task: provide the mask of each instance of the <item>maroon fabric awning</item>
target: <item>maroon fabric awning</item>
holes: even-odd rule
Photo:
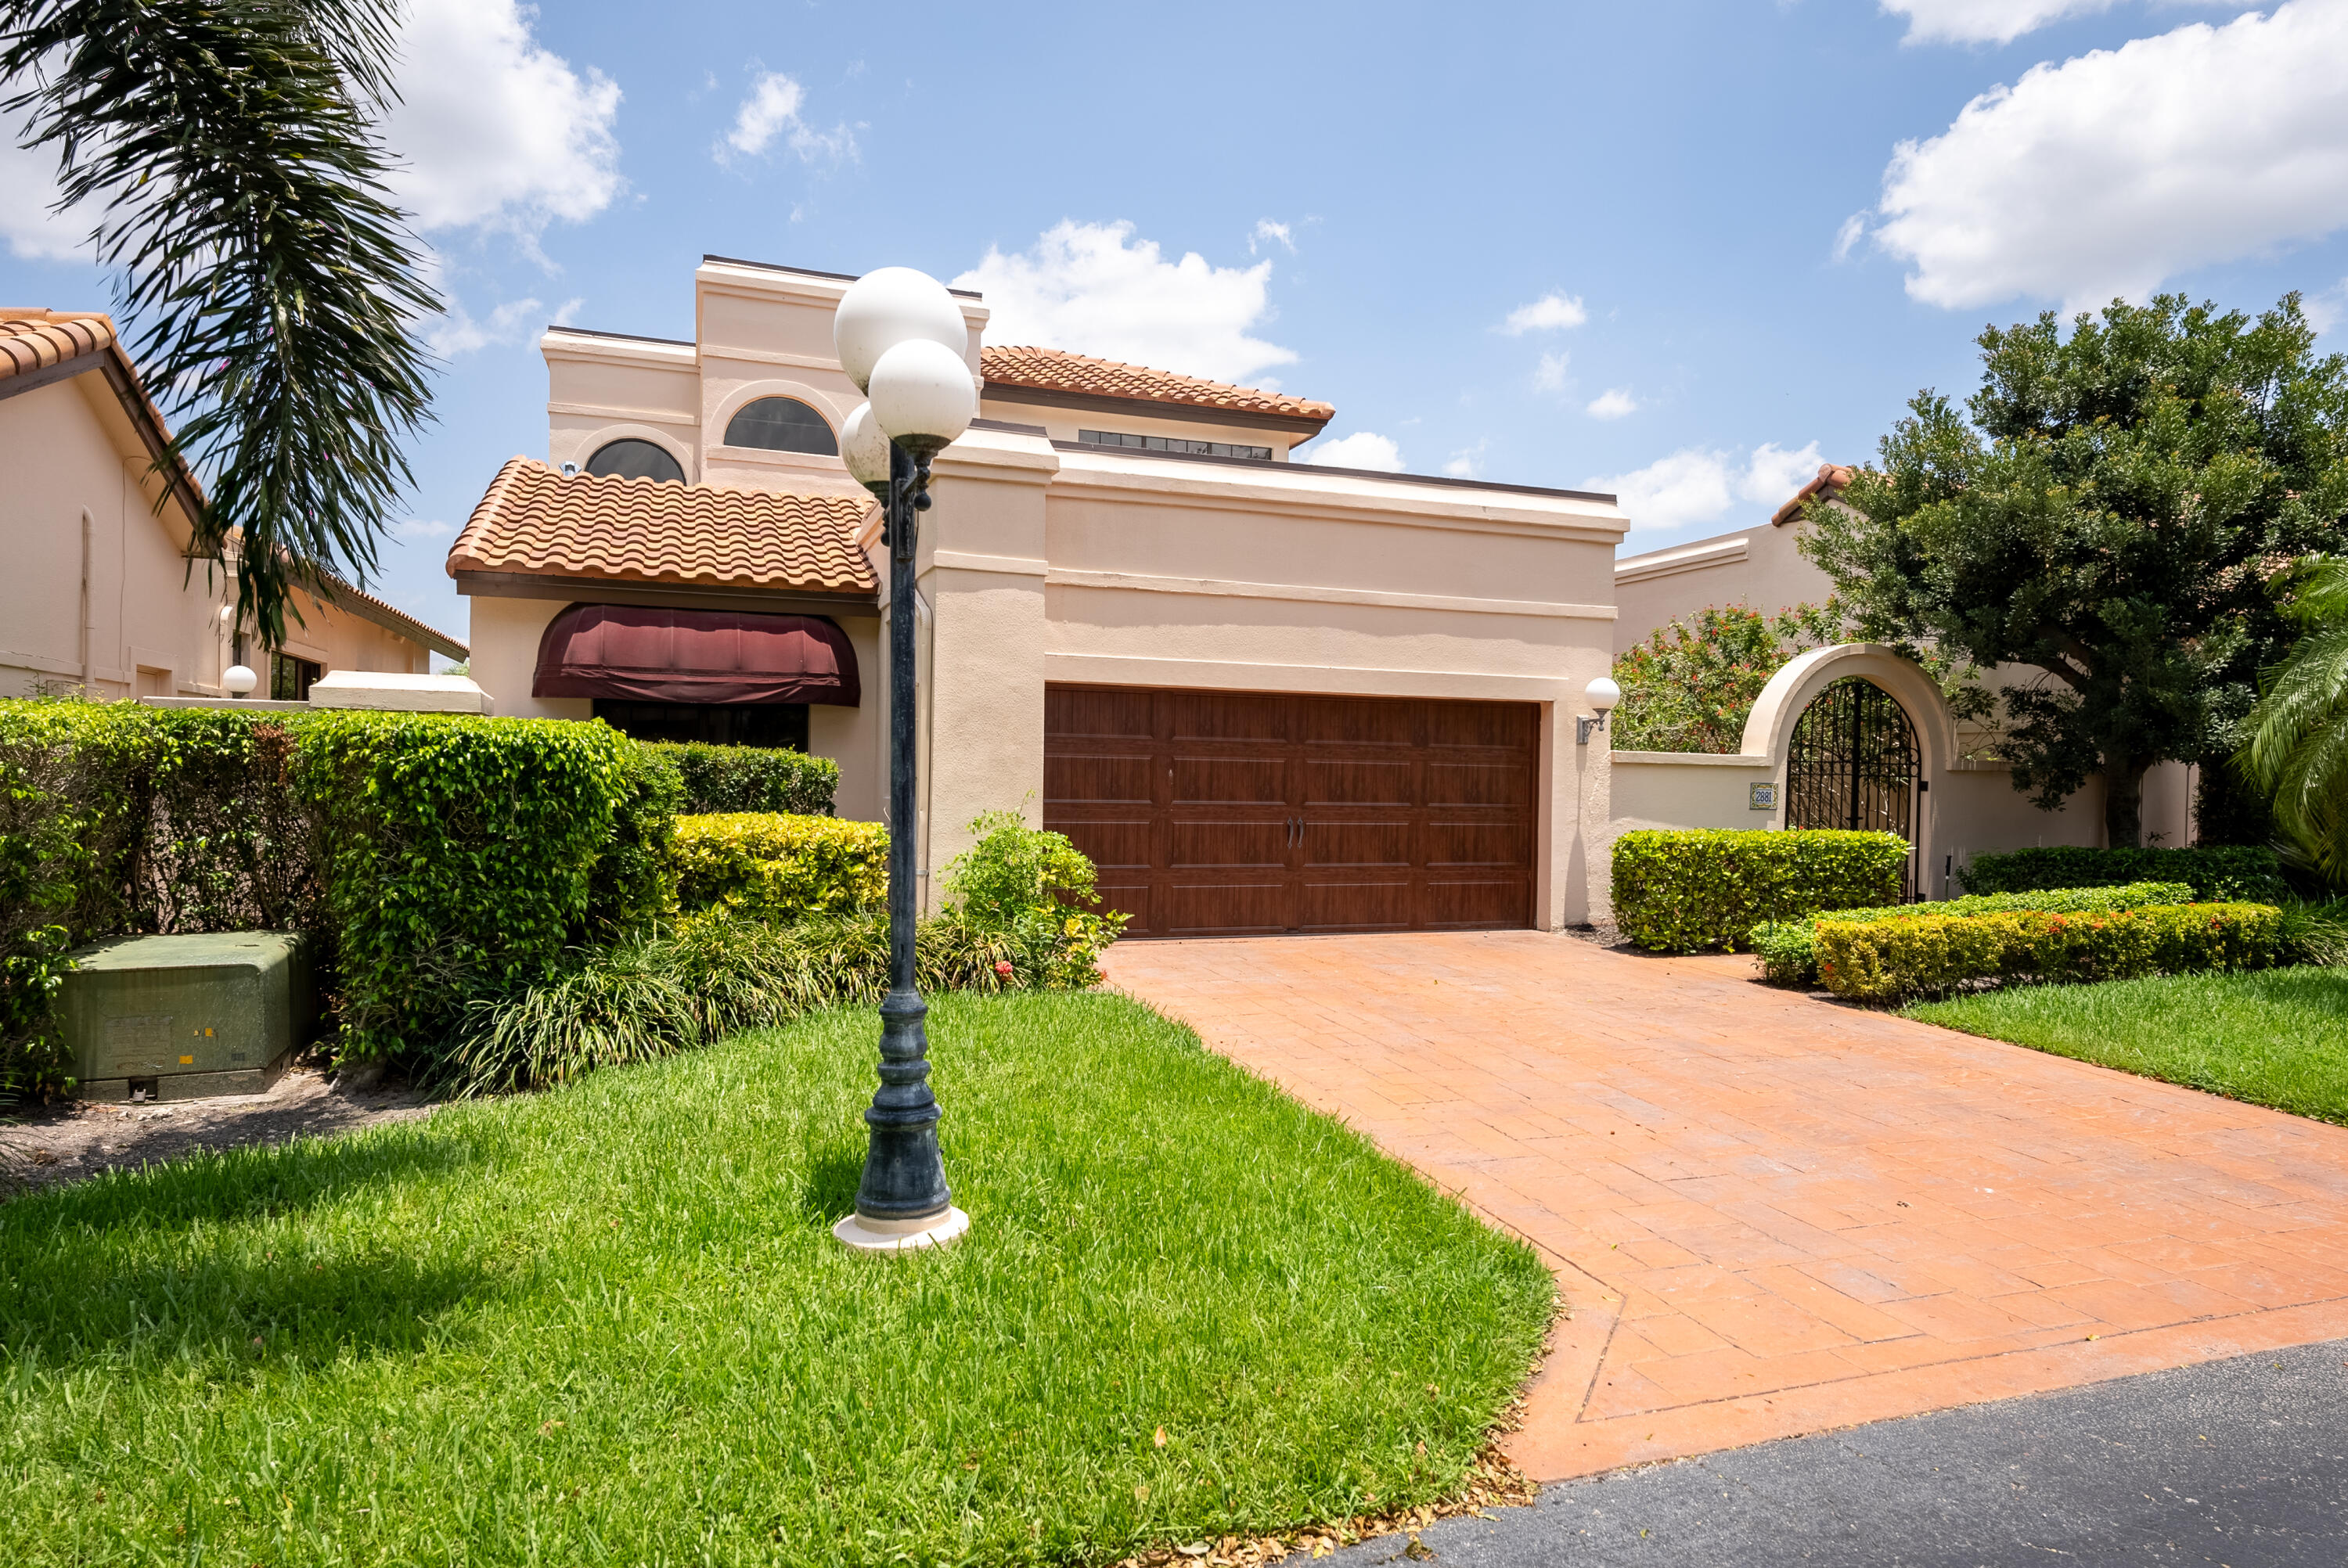
[[[556,616],[542,636],[532,689],[532,696],[607,698],[656,702],[860,704],[860,688],[855,654],[845,631],[829,619],[794,615],[608,605],[574,605]]]

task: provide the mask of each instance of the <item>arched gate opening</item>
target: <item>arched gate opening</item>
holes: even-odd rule
[[[1916,897],[1916,861],[1921,757],[1914,728],[1899,702],[1873,682],[1855,675],[1830,682],[1805,709],[1794,726],[1788,753],[1785,824],[1788,827],[1892,832],[1911,845],[1903,875],[1902,899]]]

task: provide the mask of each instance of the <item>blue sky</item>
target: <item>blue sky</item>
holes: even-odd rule
[[[545,372],[533,343],[546,322],[690,337],[692,267],[705,251],[848,272],[899,262],[987,287],[1006,342],[1034,341],[1287,389],[1337,405],[1328,444],[1348,461],[1621,492],[1637,525],[1626,552],[1735,528],[1768,511],[1823,458],[1861,460],[1917,388],[1971,389],[1980,327],[2166,286],[2256,309],[2294,287],[2339,315],[2348,251],[2348,0],[2298,0],[2270,9],[2107,0],[1825,0],[1485,6],[622,5],[416,0],[403,108],[387,131],[452,312],[431,327],[448,366],[378,590],[461,637],[467,614],[440,569],[447,543],[502,459],[545,450]],[[86,219],[40,220],[41,165],[0,148],[0,301],[103,309],[108,285],[71,246]]]

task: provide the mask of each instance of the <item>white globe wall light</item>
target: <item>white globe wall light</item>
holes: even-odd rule
[[[891,348],[909,341],[926,340],[952,351],[959,360],[968,350],[968,330],[960,308],[942,283],[913,269],[889,266],[863,275],[845,291],[835,313],[835,349],[842,369],[860,390],[869,392],[871,374],[880,359]]]
[[[886,350],[870,371],[869,392],[874,419],[889,438],[918,457],[927,457],[954,441],[965,431],[977,412],[977,393],[966,363],[959,353],[927,338],[910,338]]]
[[[1592,680],[1585,688],[1585,698],[1595,711],[1595,716],[1581,716],[1577,719],[1577,743],[1587,745],[1592,732],[1604,730],[1607,716],[1620,702],[1622,694],[1620,686],[1609,677],[1601,676]]]
[[[232,696],[241,698],[247,696],[256,689],[259,677],[252,668],[235,663],[223,671],[221,682],[223,689]]]
[[[891,478],[891,441],[875,420],[870,402],[860,404],[843,424],[839,437],[840,454],[852,477],[877,496],[886,493]]]

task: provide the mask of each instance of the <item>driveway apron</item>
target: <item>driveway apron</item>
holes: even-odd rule
[[[1542,1481],[2348,1335],[2348,1130],[1754,983],[1749,958],[1639,957],[1545,933],[1512,932],[1123,943],[1107,956],[1111,982],[1196,1027],[1209,1045],[1359,1131],[1543,1253],[1569,1304],[1509,1451]]]

